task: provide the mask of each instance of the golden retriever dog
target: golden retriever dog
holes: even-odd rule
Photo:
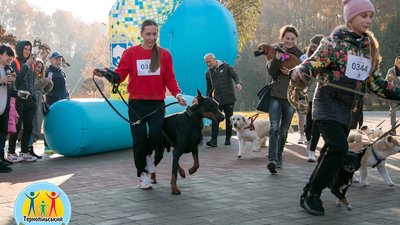
[[[359,170],[360,176],[360,185],[363,187],[368,187],[369,185],[367,178],[368,173],[367,169],[368,167],[377,168],[379,173],[383,178],[386,185],[387,185],[393,188],[394,184],[390,177],[386,168],[386,159],[390,156],[400,152],[400,146],[398,141],[391,136],[389,135],[372,145],[368,145],[367,149],[364,156],[361,160],[361,166]],[[349,143],[349,149],[353,150],[357,152],[361,150],[366,143]]]
[[[261,147],[265,145],[268,138],[270,126],[269,120],[263,119],[255,119],[252,124],[250,119],[242,115],[239,114],[235,114],[230,118],[233,129],[237,131],[237,133],[239,144],[239,149],[238,153],[237,158],[241,158],[245,150],[245,142],[251,142],[253,147],[253,151],[261,151]]]

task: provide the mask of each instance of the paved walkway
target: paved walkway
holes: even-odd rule
[[[290,135],[284,154],[284,167],[278,171],[278,175],[270,175],[266,168],[266,157],[267,149],[263,148],[261,152],[247,152],[241,160],[236,159],[238,143],[235,139],[229,147],[223,145],[224,137],[219,138],[219,148],[200,147],[200,168],[197,173],[184,179],[178,179],[178,185],[183,193],[178,196],[171,195],[169,184],[172,155],[167,153],[158,168],[158,182],[152,191],[143,191],[138,188],[131,149],[90,156],[76,157],[57,157],[32,163],[18,163],[13,165],[13,172],[8,174],[0,174],[0,224],[15,224],[13,217],[13,209],[15,198],[22,189],[33,182],[46,181],[59,185],[69,196],[72,206],[72,219],[70,224],[86,225],[149,224],[283,224],[351,224],[355,225],[390,224],[400,224],[400,191],[398,185],[392,188],[385,186],[376,169],[370,169],[369,179],[371,186],[367,188],[360,188],[358,184],[353,184],[348,193],[348,198],[353,206],[353,211],[335,207],[336,198],[327,190],[322,195],[326,215],[322,217],[311,216],[299,207],[299,196],[305,183],[315,164],[306,162],[304,146],[295,144],[299,136],[295,133]],[[400,154],[389,158],[388,165],[389,174],[394,182],[400,184]],[[366,124],[378,124],[388,113],[368,113],[366,115]],[[191,155],[185,155],[181,160],[183,167],[187,170],[192,164]],[[383,125],[389,128],[388,118]]]

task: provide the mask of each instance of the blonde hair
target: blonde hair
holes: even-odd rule
[[[370,40],[371,49],[371,53],[372,69],[371,71],[373,71],[376,67],[377,66],[381,63],[382,59],[381,55],[380,54],[379,48],[379,44],[376,38],[373,33],[374,32],[368,31],[366,33]]]

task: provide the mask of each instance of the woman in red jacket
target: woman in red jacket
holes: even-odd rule
[[[186,102],[178,85],[174,73],[171,55],[167,50],[159,47],[156,42],[157,42],[159,31],[157,23],[151,20],[146,20],[142,23],[141,30],[142,44],[127,49],[123,53],[117,68],[115,72],[119,74],[120,78],[119,82],[123,82],[129,74],[129,80],[127,88],[129,95],[129,105],[134,110],[129,110],[129,115],[130,121],[136,121],[140,118],[158,109],[157,113],[156,113],[142,120],[140,124],[131,125],[131,130],[133,141],[133,145],[134,159],[139,179],[139,187],[144,190],[148,190],[152,189],[151,181],[148,173],[155,173],[155,168],[151,154],[162,139],[162,134],[165,110],[159,110],[165,105],[164,100],[166,96],[166,87],[178,101],[180,105],[185,106]],[[95,69],[94,74],[100,75]]]

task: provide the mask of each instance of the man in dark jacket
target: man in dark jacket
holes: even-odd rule
[[[22,96],[30,93],[17,91],[12,83],[15,81],[15,77],[12,74],[13,71],[10,67],[10,65],[15,56],[14,51],[9,45],[1,44],[0,47],[0,173],[5,173],[11,171],[11,168],[7,165],[10,164],[6,160],[4,154],[4,149],[8,131],[8,125],[10,105],[10,97],[15,97]]]
[[[10,135],[9,138],[8,158],[10,161],[21,161],[21,157],[25,161],[34,161],[38,158],[33,155],[33,153],[28,151],[29,140],[32,133],[34,116],[36,115],[37,100],[32,94],[26,99],[16,99],[16,108],[19,115],[20,116],[17,125],[17,132]],[[15,85],[18,90],[25,90],[31,93],[34,93],[35,89],[35,82],[34,65],[36,61],[36,55],[32,54],[32,45],[30,41],[22,40],[16,44],[16,50],[17,58],[11,63],[11,67],[15,70],[17,75]],[[14,160],[16,155],[15,153],[17,138],[21,129],[22,123],[24,128],[22,133],[21,144],[21,151],[19,157]]]
[[[50,61],[51,65],[46,69],[45,73],[45,77],[51,79],[53,83],[53,88],[46,96],[46,103],[50,106],[56,102],[65,99],[69,98],[69,94],[67,88],[66,75],[62,68],[62,64],[63,56],[57,51],[53,51],[50,56]],[[45,149],[43,157],[47,158],[54,153],[49,147],[45,139],[44,141]]]
[[[52,90],[46,95],[46,102],[49,106],[58,101],[63,99],[67,99],[69,96],[67,89],[66,75],[62,68],[62,61],[63,57],[59,52],[55,51],[50,56],[50,61],[51,65],[46,69],[45,75],[46,79],[48,77],[52,80],[54,85]]]
[[[214,88],[214,97],[219,104],[219,109],[224,112],[225,116],[226,124],[226,134],[225,145],[231,145],[230,139],[232,134],[232,127],[230,122],[230,118],[233,114],[234,103],[236,99],[234,91],[234,85],[232,84],[232,80],[235,84],[235,88],[238,92],[242,89],[242,85],[239,77],[230,65],[222,61],[216,59],[213,53],[209,53],[204,56],[204,59],[207,65],[208,69],[206,72],[207,94]],[[217,147],[217,140],[219,128],[219,123],[212,121],[212,129],[211,140],[206,143],[209,146],[213,147]]]

